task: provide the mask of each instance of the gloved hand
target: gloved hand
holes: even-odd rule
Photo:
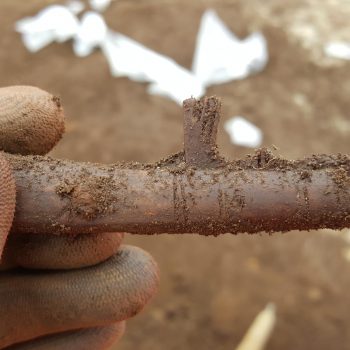
[[[0,151],[0,254],[2,258],[0,266],[0,349],[51,349],[98,350],[110,348],[121,336],[124,330],[124,320],[138,313],[156,292],[158,285],[158,268],[152,257],[140,249],[128,246],[120,246],[123,237],[122,233],[107,233],[95,235],[62,236],[32,234],[8,234],[13,216],[15,205],[15,182],[6,158],[6,154]],[[39,89],[31,87],[0,88],[0,149],[6,152],[26,154],[45,154],[53,147],[64,132],[64,118],[59,99]]]

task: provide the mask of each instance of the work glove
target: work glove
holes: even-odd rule
[[[125,326],[125,320],[137,314],[156,293],[159,281],[157,265],[149,254],[136,247],[121,246],[123,233],[84,234],[78,235],[29,234],[9,233],[14,215],[16,194],[15,179],[7,153],[28,154],[45,154],[58,142],[64,131],[64,119],[63,110],[59,99],[40,89],[26,86],[15,86],[0,89],[0,298],[0,349],[28,350],[33,349],[96,350],[109,349],[122,336]]]

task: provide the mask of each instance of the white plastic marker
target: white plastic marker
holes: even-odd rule
[[[85,8],[85,6],[83,2],[78,0],[69,0],[66,4],[66,6],[72,13],[77,15],[78,14],[82,12]]]
[[[112,75],[117,77],[125,76],[135,81],[152,83],[148,89],[149,93],[165,96],[180,104],[189,96],[198,98],[204,95],[207,86],[218,84],[236,79],[246,78],[249,74],[262,70],[266,65],[268,58],[266,41],[260,32],[253,34],[243,41],[237,39],[224,24],[213,10],[207,10],[203,15],[200,29],[198,35],[192,71],[187,70],[168,57],[162,55],[121,34],[110,32],[106,40],[102,43],[102,49],[108,60]]]
[[[99,48],[103,51],[108,61],[112,75],[118,77],[125,76],[135,81],[150,83],[149,93],[165,96],[180,104],[190,96],[198,98],[203,96],[208,86],[246,77],[250,74],[262,70],[266,64],[268,57],[265,38],[259,33],[255,33],[244,40],[237,39],[229,30],[213,10],[207,10],[203,15],[195,49],[192,72],[181,66],[172,59],[154,51],[126,36],[109,30],[101,14],[93,11],[86,12],[79,21],[75,14],[81,11],[81,2],[77,0],[72,0],[65,6],[54,5],[46,8],[33,17],[21,20],[16,23],[16,30],[22,33],[24,43],[29,51],[35,52],[54,41],[62,42],[73,38],[73,48],[76,56],[85,57],[92,53],[94,49]],[[110,5],[110,1],[104,1],[90,0],[90,6],[97,10],[101,11]]]
[[[350,43],[348,42],[332,42],[328,44],[324,47],[324,51],[327,56],[340,59],[349,60],[350,60]]]
[[[91,54],[95,48],[100,47],[106,41],[107,37],[108,28],[103,18],[100,14],[95,12],[91,11],[84,13],[77,31],[74,37],[73,45],[73,49],[75,54],[80,57],[85,57]]]
[[[67,7],[58,5],[52,5],[39,12],[36,16],[25,18],[16,22],[16,31],[21,33],[25,47],[31,52],[36,52],[53,42],[63,42],[69,40],[76,34],[79,24],[78,20],[74,13],[70,11]]]
[[[112,75],[116,77],[126,76],[132,80],[140,82],[147,82],[151,83],[148,89],[149,93],[165,96],[180,104],[189,96],[200,97],[204,95],[205,89],[199,80],[188,70],[184,68],[168,57],[162,55],[121,34],[110,32],[106,41],[103,42],[102,49],[106,56],[109,63]]]
[[[270,337],[275,325],[276,321],[276,309],[274,304],[269,303],[256,317],[239,345],[235,350],[262,350],[265,348],[266,344]]]
[[[105,11],[110,5],[111,4],[111,0],[89,0],[90,5],[93,10],[101,12]]]
[[[256,126],[244,118],[240,116],[235,116],[228,120],[224,125],[224,129],[229,135],[232,143],[238,145],[253,148],[261,146],[263,136],[261,130]]]
[[[116,77],[127,77],[134,81],[150,83],[148,90],[151,94],[156,94],[168,97],[180,104],[189,96],[199,97],[203,95],[205,90],[203,86],[190,71],[177,64],[174,60],[160,54],[121,34],[113,32],[109,30],[101,14],[91,11],[84,14],[82,18],[77,32],[74,38],[73,47],[76,55],[82,57],[88,56],[97,47],[101,48],[107,59],[110,67],[111,74]]]
[[[243,40],[238,39],[221,20],[214,10],[209,9],[203,14],[197,39],[192,68],[193,73],[200,79],[205,86],[224,83],[233,80],[245,78],[251,74],[260,71],[266,66],[268,59],[267,43],[262,33],[258,32],[252,34]]]

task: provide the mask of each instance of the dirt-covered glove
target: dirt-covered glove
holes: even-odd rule
[[[46,154],[60,139],[64,131],[64,119],[63,112],[59,99],[42,90],[32,87],[16,86],[0,89],[0,281],[0,349],[31,349],[98,350],[110,348],[122,335],[125,327],[123,321],[138,313],[157,291],[158,283],[158,268],[151,256],[139,248],[120,245],[123,237],[122,233],[108,233],[89,235],[67,236],[57,236],[50,234],[23,234],[9,233],[15,209],[15,179],[5,153],[36,154]]]

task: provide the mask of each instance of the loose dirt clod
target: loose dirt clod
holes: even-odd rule
[[[71,197],[71,210],[77,214],[82,216],[88,219],[92,219],[98,215],[106,214],[111,207],[116,198],[111,198],[110,193],[113,183],[110,177],[103,177],[95,179],[81,176],[81,178],[73,184],[69,184],[59,185],[56,190],[57,193],[63,197]]]
[[[342,188],[346,188],[350,183],[350,172],[344,168],[340,167],[340,168],[334,170],[332,174],[332,177],[334,181],[338,186]]]

